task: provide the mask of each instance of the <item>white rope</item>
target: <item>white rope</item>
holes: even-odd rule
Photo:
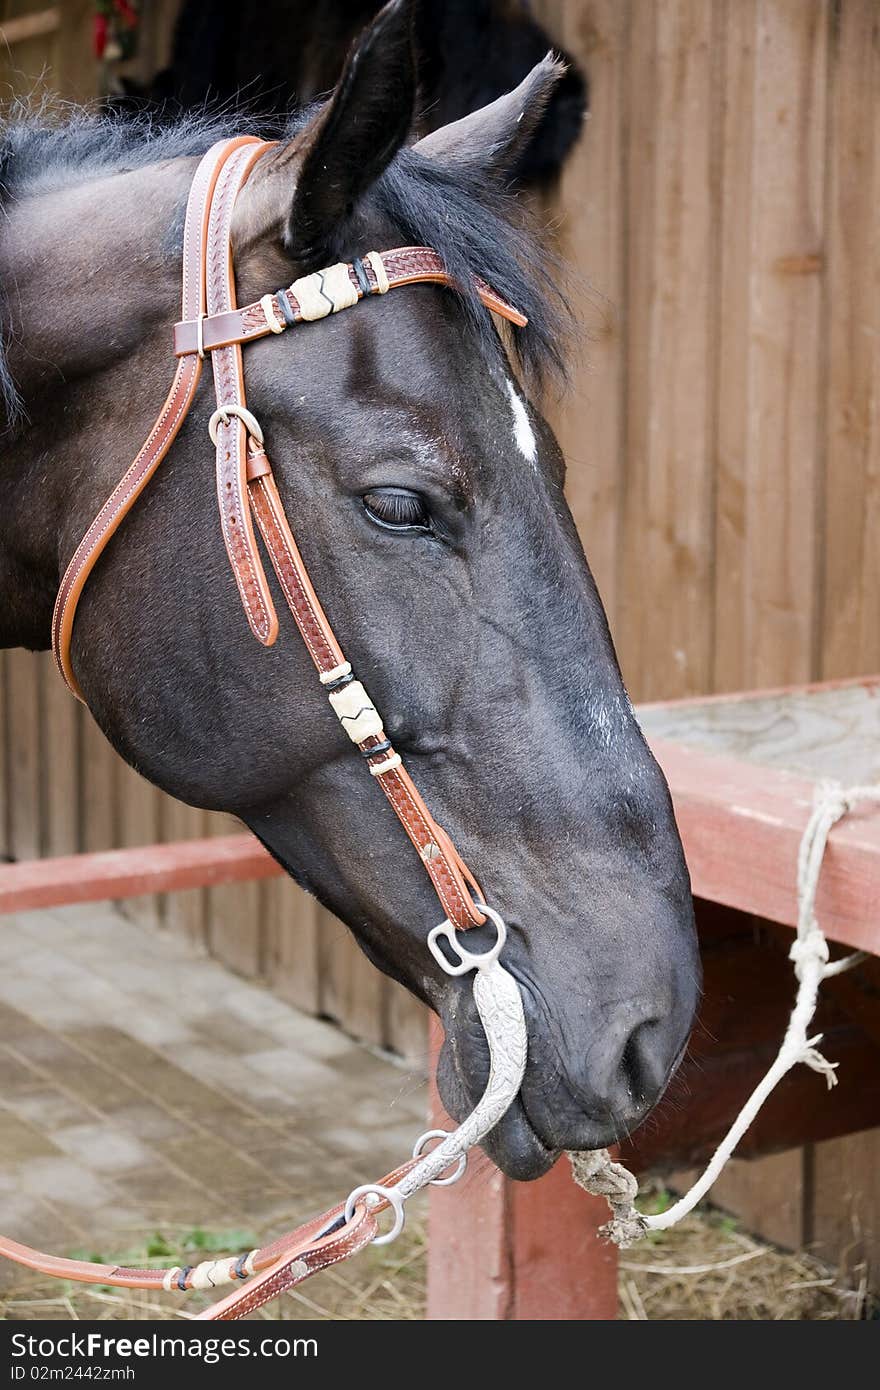
[[[624,1249],[651,1230],[669,1229],[687,1215],[708,1192],[772,1091],[793,1067],[801,1062],[824,1076],[829,1089],[836,1084],[836,1063],[829,1062],[818,1049],[823,1035],[807,1036],[817,1005],[821,982],[864,961],[867,953],[859,950],[829,965],[829,945],[815,917],[816,895],[829,833],[835,824],[861,802],[880,803],[880,786],[855,786],[845,790],[838,783],[824,782],[816,787],[813,810],[803,834],[798,854],[797,875],[798,909],[797,934],[789,952],[798,984],[794,1008],[776,1060],[745,1104],[700,1178],[678,1202],[662,1213],[645,1216],[633,1206],[638,1183],[622,1165],[613,1163],[605,1149],[589,1153],[569,1153],[574,1181],[593,1194],[607,1197],[613,1218],[602,1233]]]

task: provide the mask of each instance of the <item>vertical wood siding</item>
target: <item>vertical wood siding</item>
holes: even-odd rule
[[[567,257],[581,280],[576,303],[590,334],[569,395],[553,416],[570,461],[569,497],[608,611],[628,687],[635,699],[657,699],[880,671],[880,165],[880,9],[874,0],[542,0],[535,6],[554,34],[589,69],[592,112],[581,147],[565,170],[553,203]],[[736,1166],[714,1192],[748,1224],[793,1245],[808,1240],[828,1257],[869,1258],[880,1285],[880,1131]]]

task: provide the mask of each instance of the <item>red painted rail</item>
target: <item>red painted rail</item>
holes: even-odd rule
[[[656,739],[652,745],[669,782],[696,895],[794,927],[797,913],[795,870],[798,845],[812,805],[812,783],[791,774]],[[0,868],[0,914],[268,878],[283,872],[251,834],[235,834],[221,837],[22,862]],[[880,816],[874,806],[855,812],[832,831],[824,864],[817,906],[820,921],[831,940],[880,954]]]
[[[796,865],[799,845],[813,806],[814,783],[788,772],[656,739],[650,744],[669,782],[695,896],[794,927],[797,921]],[[880,814],[875,803],[854,810],[832,830],[824,858],[816,907],[817,917],[829,939],[880,955]]]
[[[281,875],[283,871],[251,834],[234,834],[222,837],[190,840],[135,848],[27,861],[0,867],[0,914],[114,899],[269,878]]]

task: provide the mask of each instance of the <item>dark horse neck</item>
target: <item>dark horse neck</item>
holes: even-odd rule
[[[23,405],[20,418],[4,439],[0,453],[0,646],[48,647],[53,602],[64,566],[77,540],[148,430],[171,373],[170,327],[177,315],[179,256],[175,232],[169,245],[169,226],[177,226],[191,170],[188,161],[181,161],[179,179],[167,169],[147,168],[26,198],[10,212],[0,239],[0,284],[16,286],[5,311],[9,366]],[[100,232],[95,209],[101,198]]]

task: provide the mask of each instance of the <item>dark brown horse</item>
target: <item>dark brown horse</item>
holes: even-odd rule
[[[559,74],[552,62],[541,63],[512,95],[406,149],[415,83],[407,4],[394,0],[364,34],[330,103],[257,166],[237,208],[232,240],[242,303],[335,259],[408,242],[434,245],[463,288],[477,271],[529,315],[514,371],[488,315],[469,293],[416,285],[247,348],[248,402],[264,425],[285,506],[326,609],[424,795],[510,925],[505,961],[522,986],[529,1029],[529,1061],[520,1099],[487,1143],[502,1169],[519,1178],[542,1173],[561,1148],[596,1148],[637,1124],[659,1097],[686,1043],[699,975],[688,878],[664,780],[641,735],[618,672],[607,623],[563,494],[564,463],[550,429],[521,383],[554,359],[564,319],[539,246],[523,229],[500,187],[526,150]],[[447,1033],[439,1083],[452,1114],[467,1112],[486,1081],[486,1052],[469,985],[442,974],[424,947],[438,908],[418,860],[314,683],[305,649],[292,628],[268,651],[249,637],[219,532],[206,428],[212,405],[205,386],[159,475],[104,554],[85,592],[74,632],[74,668],[91,710],[119,753],[160,787],[195,805],[236,812],[293,875],[349,924],[368,956],[441,1013]],[[0,142],[5,431],[0,455],[0,644],[45,648],[58,581],[77,542],[151,426],[169,378],[170,326],[178,315],[182,215],[195,164],[218,130],[191,122],[163,132],[86,116],[54,131],[13,123]]]

